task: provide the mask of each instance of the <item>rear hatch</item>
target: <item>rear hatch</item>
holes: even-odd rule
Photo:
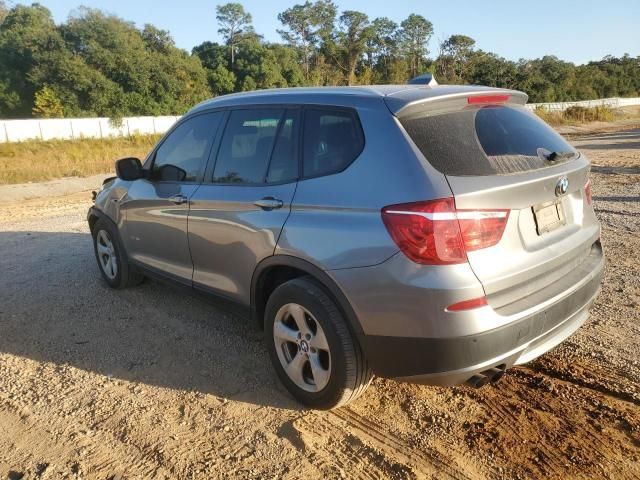
[[[467,258],[475,274],[484,287],[488,302],[498,313],[509,315],[525,311],[567,290],[580,281],[600,259],[599,228],[593,212],[588,185],[589,162],[550,127],[522,105],[527,100],[523,93],[468,92],[456,98],[433,99],[423,105],[413,105],[404,112],[396,112],[406,132],[430,164],[446,176],[454,196],[456,209],[462,210],[498,212],[508,210],[508,218],[501,238],[495,245],[467,252]]]

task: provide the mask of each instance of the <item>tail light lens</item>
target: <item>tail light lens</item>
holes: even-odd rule
[[[467,261],[467,252],[493,246],[501,240],[509,215],[509,210],[457,210],[453,197],[428,201],[394,205],[383,208],[382,219],[392,238],[407,257],[417,263],[431,265],[459,264]]]
[[[587,181],[587,182],[584,187],[584,198],[585,200],[588,205],[592,205],[592,195],[590,185],[590,181]]]

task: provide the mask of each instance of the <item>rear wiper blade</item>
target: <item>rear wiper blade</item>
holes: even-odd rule
[[[551,161],[551,162],[563,159],[571,158],[575,156],[575,152],[563,152],[549,151],[545,149],[539,149],[539,154],[544,157],[547,161]]]

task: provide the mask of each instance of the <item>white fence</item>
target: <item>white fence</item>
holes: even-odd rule
[[[101,138],[125,136],[136,134],[158,134],[166,132],[180,117],[176,116],[162,116],[160,117],[129,117],[123,118],[120,124],[116,125],[108,118],[45,119],[7,120],[0,120],[0,143],[15,142],[33,139],[47,140],[58,139]]]
[[[125,117],[119,126],[115,125],[107,118],[48,119],[4,120],[0,120],[0,143],[15,142],[33,139],[47,140],[56,139],[101,138],[124,136],[135,134],[160,134],[165,132],[181,117],[177,116],[163,116],[159,117]],[[533,110],[538,107],[551,111],[562,111],[572,106],[581,106],[585,107],[606,106],[613,108],[635,105],[640,105],[640,98],[609,98],[604,99],[570,102],[527,104],[527,108]]]
[[[584,101],[545,103],[530,103],[525,106],[531,110],[535,110],[537,108],[542,108],[548,111],[563,111],[570,107],[575,106],[590,108],[598,106],[606,106],[610,108],[619,108],[629,106],[640,105],[640,98],[607,98],[603,99],[589,100]]]

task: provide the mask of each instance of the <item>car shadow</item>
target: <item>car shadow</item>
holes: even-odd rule
[[[38,232],[0,232],[0,351],[38,361],[76,367],[110,379],[144,383],[172,389],[194,391],[258,405],[300,410],[301,406],[281,387],[263,343],[262,334],[248,319],[226,309],[223,304],[191,293],[189,289],[178,288],[149,280],[132,289],[112,290],[102,281],[93,252],[90,235],[86,233]]]

